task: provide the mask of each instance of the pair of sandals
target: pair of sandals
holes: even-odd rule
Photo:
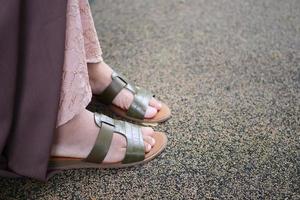
[[[49,169],[53,170],[58,169],[92,168],[118,168],[127,167],[139,164],[143,164],[151,160],[161,153],[165,149],[167,142],[167,138],[165,134],[161,132],[155,132],[154,137],[156,143],[148,153],[145,153],[144,148],[144,143],[141,130],[142,126],[111,118],[105,115],[95,112],[97,103],[106,104],[112,112],[121,117],[134,122],[142,124],[153,124],[165,121],[171,117],[171,112],[167,105],[163,103],[161,108],[153,118],[149,119],[145,119],[144,117],[150,101],[154,95],[144,89],[137,87],[130,83],[122,76],[113,71],[112,76],[112,81],[108,87],[99,95],[93,95],[92,101],[87,108],[95,113],[94,115],[95,123],[100,129],[95,143],[87,158],[83,159],[76,158],[56,157],[51,157],[49,161]],[[113,133],[117,133],[123,135],[126,139],[127,143],[127,147],[124,159],[120,162],[114,163],[102,163],[107,154],[112,141]],[[127,111],[123,110],[112,104],[113,100],[124,87],[134,95],[133,101]]]

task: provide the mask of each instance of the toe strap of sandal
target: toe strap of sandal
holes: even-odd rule
[[[113,100],[123,88],[125,88],[129,90],[129,91],[133,93],[134,97],[133,101],[129,108],[127,112],[127,115],[131,117],[140,119],[144,119],[145,114],[149,104],[149,102],[154,95],[152,94],[148,91],[144,89],[137,87],[129,82],[126,78],[120,75],[115,72],[113,72],[111,77],[112,81],[108,87],[99,95],[94,95],[97,99],[106,104],[111,104]]]
[[[122,162],[123,163],[130,163],[140,161],[142,161],[145,157],[144,143],[140,126],[132,124],[127,122],[117,120],[119,121],[116,125],[116,132],[117,132],[125,136],[127,141],[127,147],[125,157]]]
[[[149,102],[154,95],[149,92],[146,90],[139,88],[138,87],[137,91],[134,96],[134,99],[127,112],[127,115],[131,117],[140,119],[144,119],[145,114],[149,104]]]
[[[141,127],[130,123],[118,120],[115,120],[109,117],[102,114],[95,113],[95,123],[101,128],[98,135],[94,146],[86,159],[87,162],[100,163],[103,161],[110,147],[113,135],[114,132],[122,135],[126,138],[127,142],[127,147],[125,157],[121,163],[129,163],[141,161],[145,158],[144,147],[144,142],[142,136]]]

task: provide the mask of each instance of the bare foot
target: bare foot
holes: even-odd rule
[[[57,128],[55,137],[51,152],[52,156],[66,157],[81,158],[86,158],[90,152],[93,147],[98,134],[100,128],[95,124],[94,119],[94,114],[89,111],[85,110],[65,124]],[[127,145],[125,137],[117,133],[114,133],[111,145],[103,163],[113,163],[121,161],[124,159]],[[143,127],[142,130],[145,148],[145,152],[149,152],[155,143],[155,141],[153,137],[154,133],[153,129],[148,127]]]
[[[111,83],[112,79],[111,80],[111,75],[113,71],[105,62],[100,62],[102,63],[94,63],[96,64],[90,63],[88,65],[88,69],[92,91],[95,94],[101,94],[107,86]],[[128,110],[134,98],[132,93],[126,89],[123,89],[115,98],[113,101],[113,104],[119,107],[124,110]],[[153,118],[156,114],[161,108],[161,104],[159,101],[154,98],[153,97],[150,101],[144,117],[147,118]]]

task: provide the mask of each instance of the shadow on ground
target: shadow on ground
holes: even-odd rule
[[[106,61],[133,81],[153,91],[171,106],[174,118],[156,128],[167,133],[169,138],[168,149],[155,160],[143,166],[117,170],[70,170],[55,176],[46,184],[30,180],[0,179],[0,199],[163,199],[203,199],[299,199],[300,142],[300,3],[296,0],[285,1],[275,0],[230,0],[214,1],[202,0],[150,1],[128,0],[118,1],[103,0],[94,2],[93,9],[94,17]]]

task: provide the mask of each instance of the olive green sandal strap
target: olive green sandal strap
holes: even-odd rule
[[[127,112],[127,115],[134,118],[140,119],[144,119],[145,114],[149,104],[149,102],[153,96],[151,93],[146,90],[138,88],[137,92],[134,96],[134,99]]]
[[[111,104],[113,100],[118,94],[127,84],[128,83],[117,74],[114,71],[112,74],[112,81],[108,87],[99,95],[93,95],[98,99],[103,103],[106,104]]]
[[[100,127],[100,130],[95,143],[91,151],[86,159],[87,162],[100,163],[103,161],[108,151],[111,144],[112,139],[114,130],[114,126],[112,126],[112,125],[99,120],[100,119],[96,117],[96,113],[95,115],[95,120],[96,124]]]
[[[140,126],[126,122],[117,120],[119,121],[116,121],[116,127],[115,131],[125,136],[127,140],[127,147],[125,157],[122,163],[130,163],[144,160],[145,156],[144,147],[144,143]]]
[[[112,81],[108,87],[99,95],[94,95],[94,97],[100,101],[105,104],[111,104],[113,100],[123,88],[125,88],[129,90],[134,95],[134,99],[127,112],[127,116],[139,119],[144,119],[145,114],[149,104],[149,102],[154,95],[151,94],[151,93],[144,89],[142,89],[128,82],[124,77],[120,75],[115,72],[113,72],[111,77]]]
[[[110,147],[113,135],[114,132],[122,135],[126,138],[127,142],[127,147],[125,157],[121,163],[130,163],[134,162],[141,161],[145,158],[144,143],[140,126],[123,121],[113,119],[109,117],[99,113],[95,113],[95,123],[101,128],[100,130],[94,146],[86,159],[87,162],[100,163],[103,161]]]

